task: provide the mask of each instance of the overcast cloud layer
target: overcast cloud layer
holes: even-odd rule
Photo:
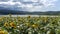
[[[17,10],[24,11],[28,11],[32,12],[37,11],[45,11],[42,9],[50,8],[48,7],[52,8],[50,7],[55,7],[55,3],[59,0],[0,0],[0,7],[7,8],[13,10]]]

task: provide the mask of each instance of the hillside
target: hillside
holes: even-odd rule
[[[38,11],[34,12],[22,11],[10,10],[2,9],[4,10],[0,10],[0,15],[4,15],[11,14],[16,15],[14,14],[25,15],[29,14],[32,15],[59,15],[60,13],[60,11],[51,11],[41,12],[43,11],[36,12]]]

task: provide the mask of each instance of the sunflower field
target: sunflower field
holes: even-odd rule
[[[30,17],[32,16],[24,17],[13,17],[9,16],[11,17],[0,17],[0,34],[60,34],[60,17]]]

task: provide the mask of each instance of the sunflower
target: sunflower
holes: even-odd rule
[[[3,21],[3,18],[0,18],[0,21]]]
[[[5,30],[0,30],[0,34],[7,34],[9,33]]]
[[[4,34],[4,31],[0,31],[0,34]]]
[[[16,28],[16,26],[13,21],[12,23],[11,21],[10,25],[11,27]]]
[[[48,17],[44,17],[42,18],[43,22],[45,22],[46,23],[48,19]]]
[[[37,28],[38,26],[38,24],[33,24],[32,27]]]
[[[30,26],[30,23],[24,23],[28,26]]]
[[[10,25],[7,23],[5,23],[4,26],[7,27]]]

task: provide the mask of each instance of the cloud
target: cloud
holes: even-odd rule
[[[10,1],[6,0],[2,0],[4,1],[0,0],[0,6],[4,7],[5,8],[12,8],[13,6],[13,10],[14,9],[18,10],[22,8],[23,10],[20,11],[31,11],[29,12],[40,11],[44,9],[42,8],[54,7],[55,6],[55,2],[58,0],[8,0]],[[17,8],[15,8],[15,7],[16,7]]]
[[[10,0],[8,0],[0,0],[0,2],[6,2]]]

